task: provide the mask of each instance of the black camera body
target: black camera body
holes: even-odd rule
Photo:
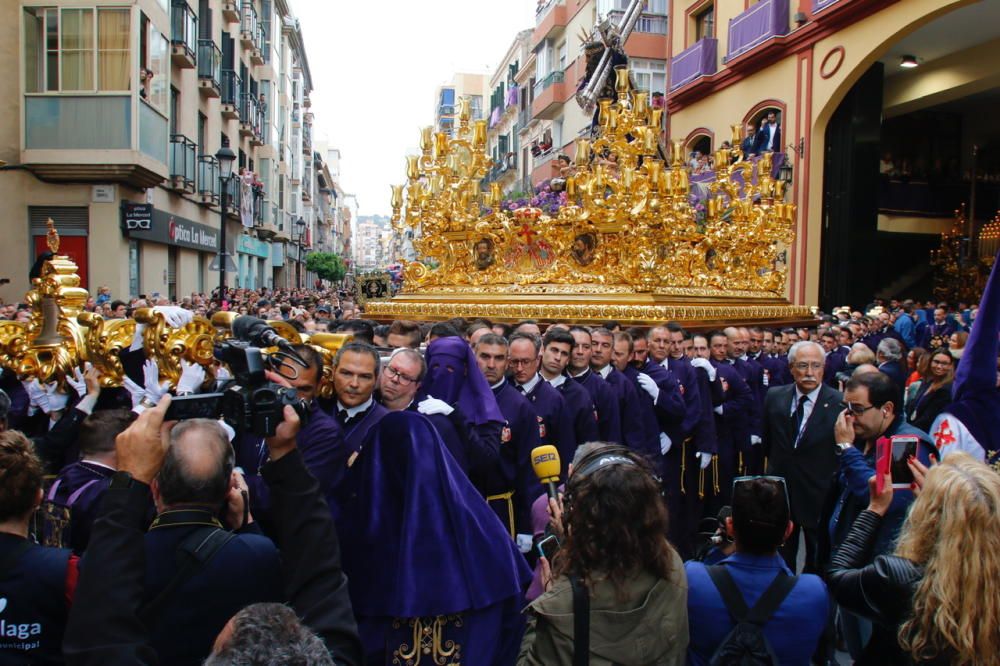
[[[235,378],[224,389],[219,403],[221,415],[227,423],[239,432],[250,432],[259,437],[274,436],[277,427],[283,420],[284,406],[292,405],[304,426],[309,419],[309,405],[298,396],[296,390],[267,380],[264,372],[269,366],[267,357],[257,348],[244,341],[228,340],[215,348],[215,357],[228,365]]]

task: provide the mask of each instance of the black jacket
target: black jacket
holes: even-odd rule
[[[828,577],[828,587],[835,600],[844,609],[872,620],[874,624],[872,636],[857,664],[899,664],[908,665],[914,663],[898,644],[897,636],[900,624],[905,620],[910,611],[914,594],[923,576],[922,568],[910,560],[892,555],[879,555],[868,565],[861,567],[861,563],[868,561],[882,522],[882,517],[866,509],[858,516],[846,538],[833,558]],[[949,660],[943,657],[931,662],[919,663],[950,664]]]
[[[143,582],[146,556],[144,542],[148,486],[135,481],[130,488],[112,488],[106,493],[101,512],[94,525],[88,550],[88,563],[80,577],[64,641],[64,654],[69,664],[158,664],[157,656],[149,644],[149,631],[138,617],[143,598]],[[347,591],[347,581],[340,568],[339,543],[328,508],[316,482],[305,467],[300,452],[296,450],[264,466],[263,473],[271,486],[272,504],[278,530],[275,538],[281,550],[283,585],[291,605],[303,622],[324,641],[335,663],[356,666],[362,663],[362,653]]]

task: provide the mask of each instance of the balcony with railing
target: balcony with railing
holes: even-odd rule
[[[251,141],[258,144],[262,143],[264,123],[264,115],[257,95],[247,91],[241,93],[239,110],[240,126],[239,130],[241,135],[251,137]]]
[[[242,7],[240,38],[243,47],[250,51],[250,57],[254,64],[263,64],[264,35],[263,26],[259,20],[257,12],[252,2],[246,0]]]
[[[772,38],[787,34],[789,30],[789,0],[762,0],[729,21],[727,61],[748,51]]]
[[[194,141],[181,134],[171,134],[170,139],[170,180],[169,184],[175,191],[193,194],[195,190],[196,166],[196,155],[197,147]]]
[[[171,56],[174,64],[181,68],[194,68],[196,64],[198,32],[198,18],[185,0],[173,0],[171,6]]]
[[[533,49],[546,38],[563,32],[570,20],[571,14],[564,0],[548,0],[536,8],[536,25],[531,38],[531,48]]]
[[[234,174],[229,179],[224,182],[225,203],[226,213],[233,217],[239,218],[242,188],[240,186],[240,178]]]
[[[637,20],[633,31],[634,33],[664,35],[667,35],[667,17],[663,15],[653,14],[641,14]],[[624,15],[624,11],[617,9],[608,12],[608,19],[616,25],[619,25]]]
[[[209,206],[215,206],[219,205],[220,193],[220,173],[218,161],[214,155],[198,155],[198,161],[197,184],[197,194],[199,195],[201,204]]]
[[[225,21],[229,23],[239,22],[241,19],[242,10],[241,9],[243,2],[240,0],[223,0],[222,5],[222,14]],[[249,2],[252,0],[247,0],[245,1]]]
[[[220,97],[222,82],[222,52],[212,39],[199,39],[197,61],[198,68],[199,90],[204,97],[215,98]]]
[[[519,131],[526,129],[532,120],[531,106],[519,110],[518,115],[517,124]]]
[[[220,99],[222,117],[230,120],[239,118],[239,106],[241,98],[242,88],[242,82],[237,73],[233,70],[222,69],[221,101]]]
[[[556,70],[536,82],[534,89],[534,100],[532,104],[532,115],[536,118],[552,118],[556,116],[562,105],[568,99],[567,94],[564,71]]]
[[[311,161],[312,157],[312,128],[308,125],[303,128],[302,141],[302,151],[304,156],[306,156],[307,160]]]
[[[814,14],[819,11],[823,10],[832,5],[836,4],[840,0],[812,0],[812,9]]]
[[[674,57],[671,62],[671,74],[670,91],[676,90],[702,77],[714,74],[717,70],[717,50],[718,40],[713,38],[705,38],[700,40]]]

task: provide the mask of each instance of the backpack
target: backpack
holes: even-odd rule
[[[724,564],[706,567],[707,572],[720,593],[728,611],[735,624],[711,657],[709,664],[713,666],[776,666],[780,663],[763,631],[765,625],[794,587],[799,577],[779,573],[752,608],[748,608],[742,595]]]

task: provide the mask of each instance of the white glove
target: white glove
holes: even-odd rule
[[[700,461],[699,464],[702,470],[706,469],[710,464],[713,458],[713,454],[706,452],[699,452],[696,454]]]
[[[444,401],[429,396],[418,404],[417,411],[422,414],[427,415],[439,414],[450,415],[455,409]]]
[[[67,376],[66,379],[66,383],[71,386],[78,396],[82,398],[87,392],[85,378],[84,380],[83,373],[78,366],[73,368],[73,377]],[[90,363],[86,364],[88,371],[90,367]]]
[[[717,373],[716,368],[706,359],[699,357],[690,360],[691,365],[696,368],[702,368],[707,372],[710,382],[715,380]]]
[[[141,401],[145,394],[145,391],[143,387],[139,385],[130,378],[126,376],[123,381],[123,387],[127,390],[130,395],[133,409],[139,407]]]
[[[234,440],[236,432],[223,418],[218,419],[218,421],[221,426],[226,433],[229,440],[231,442]]]
[[[672,445],[672,441],[666,433],[660,432],[659,435],[660,446],[660,450],[662,455],[666,455],[669,451]]]
[[[47,414],[54,412],[62,411],[67,406],[69,395],[58,391],[59,387],[57,383],[53,382],[45,386],[45,396],[44,404],[41,405],[43,411]]]
[[[653,379],[648,375],[644,373],[638,373],[637,380],[641,388],[649,394],[655,404],[661,391]]]
[[[189,363],[185,360],[181,360],[182,371],[176,387],[177,394],[187,394],[196,393],[205,380],[205,370],[199,363]]]
[[[143,367],[144,373],[144,381],[145,397],[154,404],[158,404],[159,400],[169,390],[169,382],[159,382],[158,365],[154,359],[147,359]]]
[[[220,365],[216,370],[216,379],[220,381],[224,381],[232,379],[232,375],[226,366]]]
[[[761,444],[762,440],[760,436],[756,435],[751,435],[750,440],[751,445],[757,445]]]
[[[721,416],[723,415],[723,405],[720,405],[715,407],[713,411],[717,414]]]
[[[193,321],[194,315],[192,311],[176,306],[155,306],[153,310],[162,314],[167,324],[174,328],[180,328]]]
[[[33,412],[41,408],[42,403],[46,400],[45,392],[37,379],[30,380],[22,383],[29,397],[29,408]]]
[[[143,349],[144,345],[144,333],[146,325],[142,323],[136,322],[135,331],[132,342],[129,348],[129,351],[134,351]]]

